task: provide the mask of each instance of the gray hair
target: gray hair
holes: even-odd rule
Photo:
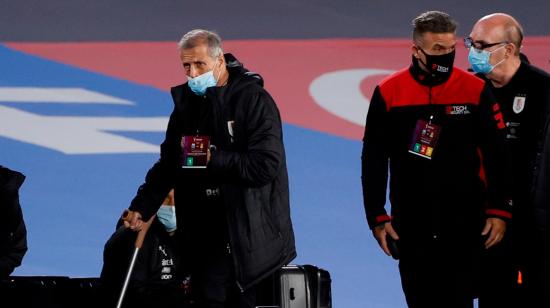
[[[185,33],[178,43],[178,49],[188,49],[196,47],[202,44],[206,44],[208,48],[208,53],[210,57],[215,58],[223,55],[223,51],[221,43],[221,37],[216,33],[211,31],[200,29],[195,29]]]

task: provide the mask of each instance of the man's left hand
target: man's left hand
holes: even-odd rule
[[[499,218],[487,218],[485,226],[482,232],[482,236],[486,236],[488,235],[487,239],[484,244],[486,249],[488,249],[493,246],[497,244],[501,241],[504,236],[506,229],[506,222]]]

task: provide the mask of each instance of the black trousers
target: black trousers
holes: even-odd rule
[[[254,308],[256,300],[256,291],[254,287],[241,292],[236,283],[235,272],[232,257],[228,252],[217,252],[206,256],[196,261],[196,265],[191,270],[191,284],[192,294],[197,308]]]
[[[480,288],[479,303],[479,308],[515,308],[550,307],[550,261],[548,248],[540,247],[541,243],[532,233],[524,234],[516,234],[514,228],[509,228],[503,241],[493,248],[489,249],[483,256],[482,269],[482,283]],[[521,272],[521,281],[518,280],[518,272]]]
[[[421,245],[412,245],[402,250],[399,265],[402,286],[406,299],[409,308],[473,308],[473,301],[479,276],[479,264],[475,250],[469,249],[461,250],[448,243],[442,243],[437,238]]]
[[[399,265],[400,270],[402,285],[406,300],[409,308],[473,308],[473,299],[471,282],[467,274],[452,270],[443,266],[436,266],[432,263],[417,262],[411,263],[402,260]]]
[[[520,290],[519,286],[517,282],[519,269],[516,265],[516,262],[512,252],[512,242],[508,233],[500,243],[484,252],[482,258],[482,277],[479,292],[479,308],[506,308],[523,307],[518,305],[518,298]],[[526,271],[522,271],[524,277]]]

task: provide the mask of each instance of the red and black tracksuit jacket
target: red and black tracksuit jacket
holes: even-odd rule
[[[487,217],[511,218],[511,202],[506,196],[507,162],[504,145],[504,124],[499,106],[482,80],[458,68],[454,68],[449,78],[442,83],[431,85],[422,82],[414,74],[414,65],[388,77],[377,86],[372,97],[366,122],[362,155],[362,179],[365,211],[370,228],[390,220],[398,232],[414,235],[432,237],[445,232],[454,233],[470,230],[478,236],[482,230],[478,229]],[[433,123],[442,128],[431,160],[410,153],[413,136],[418,119],[427,121],[431,118]],[[390,190],[391,218],[385,209],[388,177]]]

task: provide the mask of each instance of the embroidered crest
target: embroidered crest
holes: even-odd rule
[[[234,141],[234,129],[235,121],[229,121],[227,122],[228,132],[230,136],[230,142],[233,143]]]
[[[514,98],[513,105],[513,111],[517,114],[521,113],[523,110],[525,106],[526,97],[524,96],[517,96]]]
[[[236,121],[228,121],[227,124],[229,135],[232,137],[234,137],[234,122]]]

